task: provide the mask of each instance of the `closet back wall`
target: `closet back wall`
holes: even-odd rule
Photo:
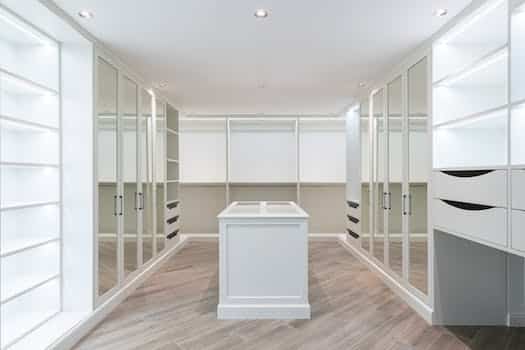
[[[181,193],[183,217],[182,228],[183,233],[218,233],[218,228],[216,216],[229,202],[243,200],[288,200],[298,202],[310,215],[310,233],[340,233],[344,232],[345,166],[345,119],[322,117],[292,117],[242,118],[226,117],[209,117],[181,118]]]

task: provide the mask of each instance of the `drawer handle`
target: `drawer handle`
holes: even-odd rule
[[[169,224],[172,224],[178,221],[179,217],[179,215],[176,216],[171,218],[167,220],[168,225]]]
[[[168,239],[173,239],[178,234],[180,230],[178,229],[176,229],[176,230],[172,232],[165,237]]]
[[[357,239],[360,237],[358,234],[351,230],[347,228],[347,230],[346,228],[348,234],[354,238]]]
[[[442,174],[443,173],[450,176],[462,178],[469,178],[482,176],[491,173],[495,171],[496,170],[469,170],[461,171],[457,170],[459,171],[442,171]]]
[[[359,222],[359,219],[347,214],[347,216],[348,220],[356,224],[360,223]]]
[[[175,202],[167,204],[167,209],[171,209],[170,210],[175,208],[179,205],[179,201],[175,201]]]
[[[357,209],[359,207],[359,203],[352,201],[347,200],[347,205],[352,208]]]
[[[451,206],[461,209],[471,211],[480,211],[484,210],[493,209],[494,207],[492,206],[476,204],[470,203],[460,202],[448,200],[444,200],[442,199],[443,202]]]

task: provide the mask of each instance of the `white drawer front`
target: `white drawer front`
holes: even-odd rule
[[[525,169],[523,170],[512,170],[512,208],[518,209],[525,210]]]
[[[512,210],[512,228],[511,247],[516,250],[525,251],[525,211],[517,210]]]
[[[472,177],[461,177],[450,175],[437,171],[433,173],[434,198],[446,199],[463,202],[482,204],[501,207],[507,207],[507,174],[506,170],[497,170],[486,174]]]
[[[434,225],[439,229],[449,233],[455,233],[471,237],[475,240],[485,241],[505,247],[507,244],[507,213],[506,209],[500,208],[493,208],[481,210],[468,210],[455,207],[446,203],[441,200],[435,199],[433,213]]]

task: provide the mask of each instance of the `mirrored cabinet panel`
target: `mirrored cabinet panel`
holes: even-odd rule
[[[118,185],[119,158],[118,106],[118,70],[105,60],[99,57],[97,61],[97,145],[99,152],[97,163],[98,199],[98,235],[97,239],[98,261],[97,269],[98,275],[98,295],[103,295],[118,284],[118,270],[117,266],[118,258],[118,236],[121,202]]]
[[[143,87],[123,71],[112,65],[101,54],[98,58],[97,83],[97,170],[98,186],[97,191],[98,223],[97,246],[98,252],[96,262],[98,274],[97,280],[98,286],[97,301],[101,302],[137,273],[147,263],[151,262],[165,247],[167,221],[165,208],[166,184],[171,185],[168,189],[168,197],[174,196],[171,204],[178,201],[178,181],[170,181],[166,176],[166,170],[174,164],[178,165],[178,122],[169,124],[176,130],[166,128],[166,105],[157,100],[154,94]],[[167,155],[167,138],[171,137],[170,150]],[[178,176],[178,170],[170,174],[175,180]],[[180,214],[176,220],[180,222]]]
[[[388,170],[387,197],[387,208],[385,212],[387,223],[385,227],[388,239],[388,262],[389,266],[397,275],[402,276],[403,262],[402,208],[403,160],[404,156],[403,149],[403,102],[402,77],[400,76],[388,84],[387,88],[388,94],[387,106],[388,128],[388,149],[387,166]]]
[[[386,166],[385,162],[387,149],[386,144],[387,140],[384,98],[384,89],[381,89],[372,96],[372,109],[371,114],[373,130],[373,169],[372,173],[373,209],[373,216],[372,249],[374,257],[384,263],[385,251],[385,232],[384,228],[385,216],[385,212],[389,204],[385,186]]]
[[[405,196],[404,214],[408,216],[408,228],[409,256],[408,277],[410,284],[426,295],[428,290],[428,187],[430,164],[429,143],[430,145],[428,109],[428,59],[424,58],[408,70],[408,192]]]

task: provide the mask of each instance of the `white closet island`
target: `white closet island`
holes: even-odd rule
[[[308,294],[308,214],[293,202],[234,202],[218,215],[220,232],[219,253],[219,296],[218,319],[309,319],[311,315]]]

